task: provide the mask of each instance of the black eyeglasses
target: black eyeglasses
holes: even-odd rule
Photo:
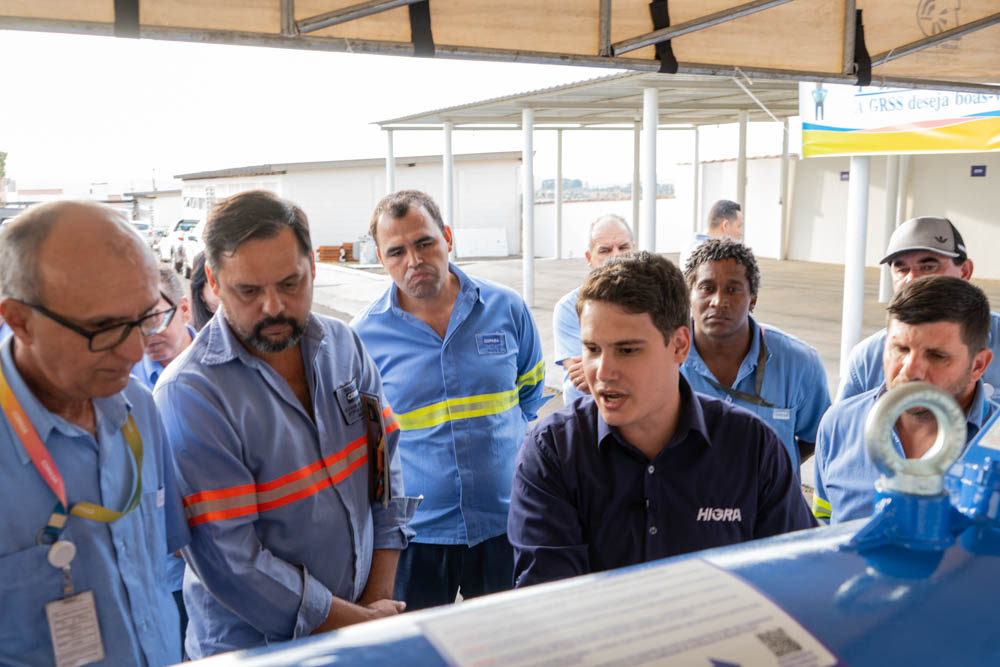
[[[141,334],[146,337],[160,333],[168,327],[175,313],[177,308],[164,293],[159,294],[170,305],[169,309],[155,312],[133,321],[122,323],[99,329],[95,331],[89,331],[78,326],[38,304],[23,302],[28,306],[50,319],[88,339],[88,347],[91,352],[100,352],[109,350],[119,345],[127,339],[131,333],[133,328],[138,327]]]

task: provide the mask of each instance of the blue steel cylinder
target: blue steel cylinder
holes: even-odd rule
[[[1000,415],[996,416],[965,451],[948,480],[916,480],[917,493],[900,492],[898,480],[882,478],[873,518],[692,554],[643,565],[495,595],[458,604],[389,618],[274,647],[225,655],[205,661],[208,665],[354,665],[358,666],[492,664],[486,655],[478,662],[452,660],[429,638],[428,627],[437,620],[467,616],[491,607],[508,609],[516,617],[519,604],[557,598],[565,603],[531,629],[540,638],[572,614],[572,599],[640,572],[667,575],[676,565],[700,561],[714,567],[721,580],[739,579],[755,590],[764,607],[772,601],[834,657],[824,662],[787,644],[768,661],[715,660],[683,661],[647,654],[648,660],[593,661],[584,653],[559,663],[546,654],[530,655],[521,664],[695,664],[711,667],[764,664],[797,667],[810,665],[911,666],[1000,666],[1000,624],[995,616],[1000,592],[1000,466],[996,459],[1000,446]],[[645,600],[641,590],[634,598],[635,616],[624,623],[664,622],[653,601]],[[474,628],[489,641],[501,644],[509,640],[498,627]],[[610,629],[624,620],[608,612],[607,625]],[[897,468],[907,474],[921,471],[907,463]],[[894,421],[900,412],[881,416]],[[675,612],[670,622],[679,623]]]

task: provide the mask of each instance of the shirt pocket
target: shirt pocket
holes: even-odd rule
[[[0,644],[4,649],[31,644],[33,638],[48,637],[48,627],[44,608],[47,603],[63,597],[62,583],[63,573],[49,564],[47,558],[50,545],[36,545],[24,550],[0,557],[0,596],[4,609],[4,620],[0,625]]]
[[[789,455],[792,463],[796,468],[800,464],[795,436],[797,417],[797,407],[788,407],[774,406],[770,407],[758,406],[746,406],[751,408],[753,412],[770,426],[777,434]]]
[[[164,497],[164,490],[143,491],[140,509],[142,517],[142,530],[150,560],[155,566],[157,580],[162,580],[166,575],[166,536]]]

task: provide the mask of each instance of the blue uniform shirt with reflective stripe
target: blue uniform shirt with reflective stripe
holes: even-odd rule
[[[688,357],[682,366],[682,371],[694,390],[740,406],[759,416],[776,431],[788,452],[797,475],[801,463],[796,438],[809,443],[815,442],[818,424],[831,403],[826,374],[820,358],[815,349],[797,338],[770,326],[763,325],[765,330],[766,364],[761,396],[774,407],[758,406],[738,398],[731,397],[710,384],[705,378],[716,380],[699,354],[693,340]],[[753,333],[750,349],[741,363],[733,388],[752,395],[755,389],[755,375],[761,340],[760,325],[750,316],[749,325]]]
[[[414,504],[405,499],[396,447],[398,430],[389,433],[387,442],[395,498],[387,508],[370,501],[361,392],[378,397],[386,407],[378,372],[356,335],[342,323],[312,313],[300,343],[315,419],[309,416],[286,381],[267,363],[248,352],[232,333],[224,317],[214,317],[158,381],[154,395],[164,419],[192,532],[192,544],[185,552],[184,600],[190,618],[186,640],[187,654],[193,658],[307,636],[326,619],[333,596],[352,602],[360,598],[368,579],[373,549],[403,549],[411,532],[406,525]]]
[[[136,464],[121,429],[131,413],[140,432],[143,446],[142,495],[138,508],[109,525],[70,515],[60,536],[77,546],[71,572],[75,592],[93,591],[106,659],[100,665],[169,665],[181,660],[179,626],[175,604],[163,579],[166,555],[189,541],[166,447],[164,431],[149,391],[133,380],[122,393],[94,400],[97,437],[47,411],[26,386],[12,360],[12,340],[9,336],[0,346],[3,372],[12,390],[64,478],[69,503],[94,502],[116,510],[126,507],[135,487]],[[0,531],[0,664],[47,665],[55,662],[44,605],[64,597],[62,573],[47,562],[48,547],[35,544],[56,502],[56,497],[37,471],[21,441],[0,411],[0,503],[5,509]]]
[[[554,360],[557,364],[564,367],[562,387],[564,404],[567,405],[576,399],[588,395],[575,388],[563,363],[568,359],[578,357],[582,354],[581,331],[579,319],[576,309],[576,304],[581,287],[578,287],[565,295],[558,301],[553,311],[553,333],[555,352]]]
[[[883,351],[887,330],[883,328],[857,344],[851,351],[847,376],[841,379],[841,385],[838,391],[837,401],[842,400],[879,387],[884,381]],[[991,311],[991,325],[988,346],[993,352],[993,361],[987,368],[982,378],[986,398],[995,401],[1000,397],[1000,361],[996,361],[1000,356],[1000,314]]]
[[[835,523],[871,516],[873,511],[874,497],[874,484],[881,474],[866,452],[864,437],[865,425],[868,413],[884,390],[882,385],[874,389],[835,403],[822,419],[818,433],[815,452],[815,484],[813,511],[817,517]],[[978,381],[968,415],[967,426],[967,444],[975,435],[999,407],[985,398],[982,382]],[[894,427],[892,434],[894,447],[901,457],[906,457]]]
[[[400,421],[403,472],[408,492],[425,496],[411,524],[417,533],[414,542],[473,545],[505,533],[514,460],[528,423],[543,403],[544,360],[535,323],[524,301],[511,289],[469,276],[451,264],[448,269],[459,278],[460,287],[444,339],[420,319],[400,309],[395,284],[352,321],[382,374],[385,390]]]
[[[682,406],[675,432],[662,451],[650,460],[604,421],[592,397],[582,398],[537,423],[526,436],[518,458],[512,494],[508,536],[515,550],[515,583],[521,586],[631,565],[711,547],[727,545],[815,526],[796,478],[777,436],[761,420],[740,408],[692,391],[682,376],[680,383]]]

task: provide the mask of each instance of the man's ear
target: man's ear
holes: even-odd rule
[[[453,234],[449,225],[445,225],[442,230],[443,235],[447,243],[449,254],[452,250],[453,246]]]
[[[679,365],[685,361],[689,354],[691,342],[691,335],[689,327],[685,325],[677,328],[672,335],[669,345],[671,351],[674,357],[675,362]]]
[[[993,353],[991,349],[987,347],[975,355],[972,362],[971,377],[973,382],[978,381],[982,376],[989,365],[993,358]]]
[[[752,295],[749,304],[749,312],[751,312],[752,313],[756,305],[757,301],[757,295]]]
[[[960,267],[960,274],[961,278],[967,281],[971,279],[973,272],[974,267],[972,259],[967,258]]]
[[[31,308],[25,304],[15,299],[7,298],[0,301],[0,315],[10,328],[13,333],[19,340],[26,341],[30,341],[31,335],[27,323],[30,316]]]
[[[219,286],[215,275],[211,267],[206,263],[205,266],[205,270],[207,283],[214,294],[217,296],[219,295]]]

